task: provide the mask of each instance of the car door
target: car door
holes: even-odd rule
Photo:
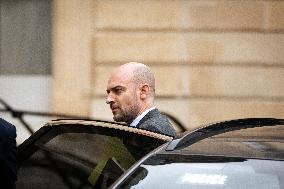
[[[131,166],[138,160],[152,150],[166,142],[172,140],[171,137],[148,131],[110,122],[81,120],[57,120],[47,124],[36,132],[18,147],[18,157],[19,165],[18,180],[16,183],[17,188],[25,189],[26,188],[57,188],[61,189],[70,188],[106,188],[109,186]]]

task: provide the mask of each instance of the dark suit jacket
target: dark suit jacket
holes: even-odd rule
[[[161,114],[158,109],[154,109],[147,113],[140,121],[137,125],[137,126],[135,127],[144,129],[158,133],[163,134],[174,137],[176,136],[176,133],[174,129],[171,125],[167,117],[166,116]]]
[[[18,167],[16,157],[16,130],[15,126],[4,120],[4,119],[0,118],[0,188],[11,189],[15,188],[15,182],[17,179],[17,173]]]

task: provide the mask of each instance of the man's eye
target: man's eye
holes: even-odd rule
[[[122,92],[122,89],[118,88],[120,89],[115,89],[115,93],[119,94],[120,93]]]

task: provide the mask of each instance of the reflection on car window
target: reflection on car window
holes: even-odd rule
[[[130,153],[124,145],[122,140],[118,138],[114,137],[108,137],[104,148],[99,161],[97,165],[89,177],[89,181],[94,185],[100,185],[103,183],[107,183],[108,178],[112,184],[122,173],[132,165],[135,163],[135,160],[131,153]],[[101,175],[101,177],[99,181],[98,180]]]
[[[140,158],[150,151],[165,142],[164,141],[142,135],[120,131],[116,129],[89,127],[68,126],[67,128],[59,127],[48,132],[37,140],[32,142],[28,149],[21,153],[22,157],[28,156],[21,163],[18,176],[17,187],[22,189],[29,188],[78,188],[82,189],[87,188],[106,188],[112,184],[120,175]]]
[[[225,155],[230,156],[239,157],[237,156],[246,157],[263,158],[282,159],[284,158],[284,146],[283,142],[284,130],[284,126],[275,126],[273,127],[261,127],[238,130],[221,134],[208,138],[202,140],[194,144],[183,149],[183,153],[198,154],[203,154],[218,155],[227,154]],[[207,147],[210,143],[210,148]]]
[[[186,162],[179,161],[178,163],[173,162],[163,159],[153,159],[141,165],[136,171],[126,178],[126,179],[118,188],[122,189],[131,188],[139,189],[146,188],[176,189],[177,188],[181,189],[185,188],[198,189],[204,188],[209,189],[215,189],[222,188],[231,189],[229,188],[240,189],[246,188],[255,189],[279,189],[283,188],[283,181],[284,169],[283,171],[284,161],[256,160],[247,160],[234,162],[222,160],[219,162],[214,160],[205,162],[194,160],[194,162],[189,163],[190,156],[187,156]],[[172,162],[170,163],[159,163],[157,162]]]

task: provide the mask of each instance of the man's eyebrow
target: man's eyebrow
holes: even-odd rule
[[[125,90],[126,88],[126,87],[119,85],[117,86],[115,86],[111,88],[106,90],[108,92],[120,89]]]
[[[114,90],[120,89],[125,90],[127,88],[124,86],[119,85],[112,88]]]

